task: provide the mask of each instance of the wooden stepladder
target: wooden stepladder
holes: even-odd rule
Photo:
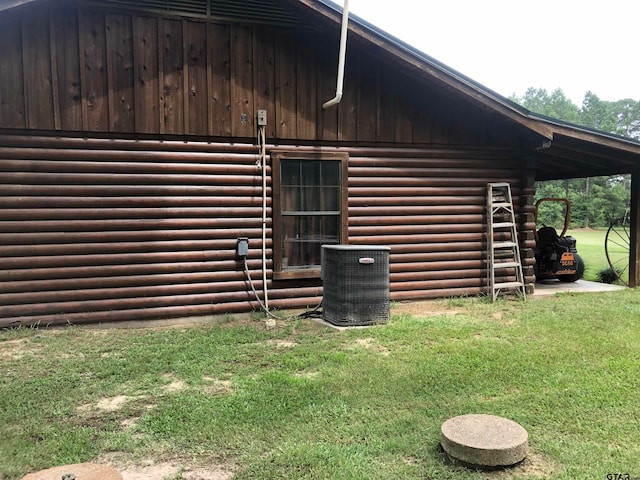
[[[487,258],[488,262],[487,275],[488,292],[493,303],[501,292],[511,292],[526,297],[525,285],[522,266],[512,199],[510,185],[506,183],[487,183]],[[509,277],[508,281],[502,280]]]

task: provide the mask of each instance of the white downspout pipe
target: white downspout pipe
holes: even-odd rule
[[[335,105],[339,104],[342,98],[343,94],[344,75],[345,67],[346,48],[348,27],[348,17],[349,13],[348,0],[344,0],[342,23],[341,32],[339,55],[337,78],[336,96],[332,99],[323,104],[322,108],[327,109]]]

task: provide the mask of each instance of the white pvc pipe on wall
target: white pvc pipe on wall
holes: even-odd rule
[[[348,27],[348,19],[349,11],[348,0],[344,0],[342,23],[341,32],[339,55],[337,78],[336,96],[322,105],[323,109],[327,109],[340,103],[343,95],[344,73],[345,69],[346,47]]]

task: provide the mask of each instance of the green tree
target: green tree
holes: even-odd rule
[[[614,103],[613,109],[615,113],[617,122],[617,129],[616,133],[631,138],[640,140],[640,101],[635,101],[631,99],[624,99]]]
[[[610,133],[618,133],[617,117],[611,102],[601,101],[597,95],[589,90],[585,95],[580,113],[580,119],[579,123],[588,127]]]
[[[512,96],[511,99],[533,112],[609,133],[640,140],[640,101],[627,99],[611,102],[602,100],[593,92],[587,91],[580,109],[567,98],[560,88],[550,94],[544,89],[529,88],[522,97]],[[629,205],[629,175],[538,182],[536,197],[567,198],[572,204],[571,223],[573,227],[607,226],[613,219],[623,216]],[[538,213],[538,226],[543,224],[557,228],[562,228],[565,212],[561,203],[548,203],[542,205]]]
[[[511,97],[512,100],[520,104],[529,110],[540,114],[574,123],[580,122],[580,115],[579,108],[569,99],[565,95],[563,91],[559,88],[549,94],[546,89],[541,89],[529,88],[522,97]]]

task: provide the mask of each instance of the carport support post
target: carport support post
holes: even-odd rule
[[[636,170],[632,175],[631,190],[630,234],[629,283],[629,287],[636,287],[640,286],[640,170]]]

